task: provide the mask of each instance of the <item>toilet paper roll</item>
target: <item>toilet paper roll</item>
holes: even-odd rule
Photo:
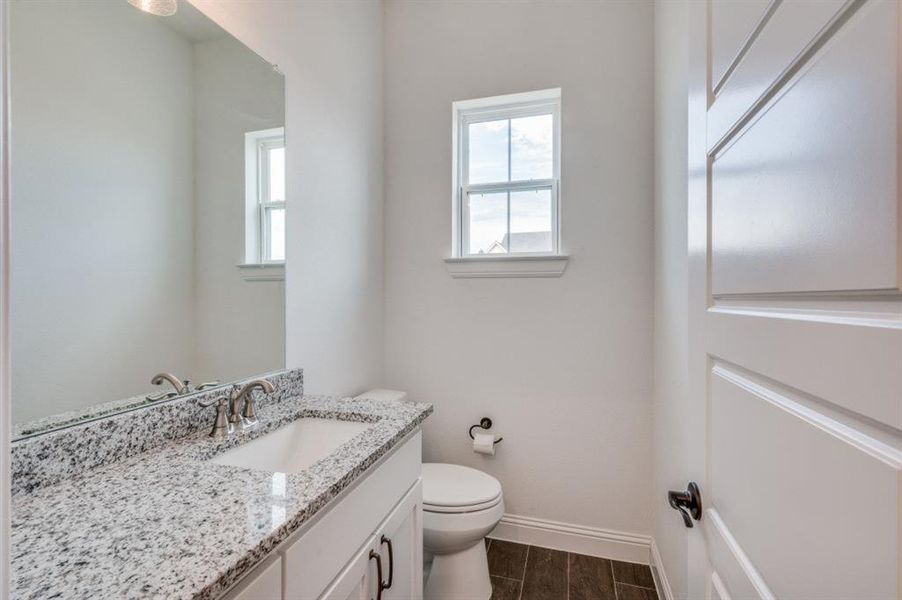
[[[475,433],[473,443],[473,451],[480,454],[491,455],[495,454],[494,434],[488,433]]]

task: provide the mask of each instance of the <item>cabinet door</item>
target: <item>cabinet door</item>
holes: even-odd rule
[[[282,600],[282,556],[274,555],[265,560],[225,595],[221,600]]]
[[[423,569],[422,532],[422,485],[419,479],[383,523],[375,537],[375,542],[383,562],[383,583],[390,586],[384,588],[381,596],[382,600],[404,600],[421,599],[423,595],[422,573]]]
[[[375,597],[378,590],[377,551],[375,537],[371,537],[348,564],[321,596],[321,600],[370,600]],[[387,565],[382,557],[383,573]],[[299,598],[298,600],[308,600]]]

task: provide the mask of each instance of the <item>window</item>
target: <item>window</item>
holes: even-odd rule
[[[536,256],[559,255],[560,89],[555,89],[454,103],[455,135],[455,200],[454,256],[464,258],[475,257]]]
[[[245,263],[251,265],[284,263],[285,257],[285,149],[284,128],[279,128],[245,133],[246,164],[245,249]]]

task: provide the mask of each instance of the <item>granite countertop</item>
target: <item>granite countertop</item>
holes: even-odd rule
[[[402,402],[305,396],[258,407],[259,427],[216,441],[202,432],[170,442],[115,463],[92,469],[44,487],[16,492],[12,498],[11,549],[11,594],[13,599],[85,598],[216,598],[420,424],[432,411],[431,405]],[[320,417],[372,422],[373,426],[303,472],[286,474],[244,469],[211,463],[209,459],[225,450],[265,434],[301,417]]]

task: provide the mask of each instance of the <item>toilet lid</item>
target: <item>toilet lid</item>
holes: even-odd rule
[[[499,498],[502,492],[500,482],[492,476],[475,469],[459,465],[436,463],[424,463],[422,469],[423,491],[423,505],[438,507],[469,507],[490,503]]]

